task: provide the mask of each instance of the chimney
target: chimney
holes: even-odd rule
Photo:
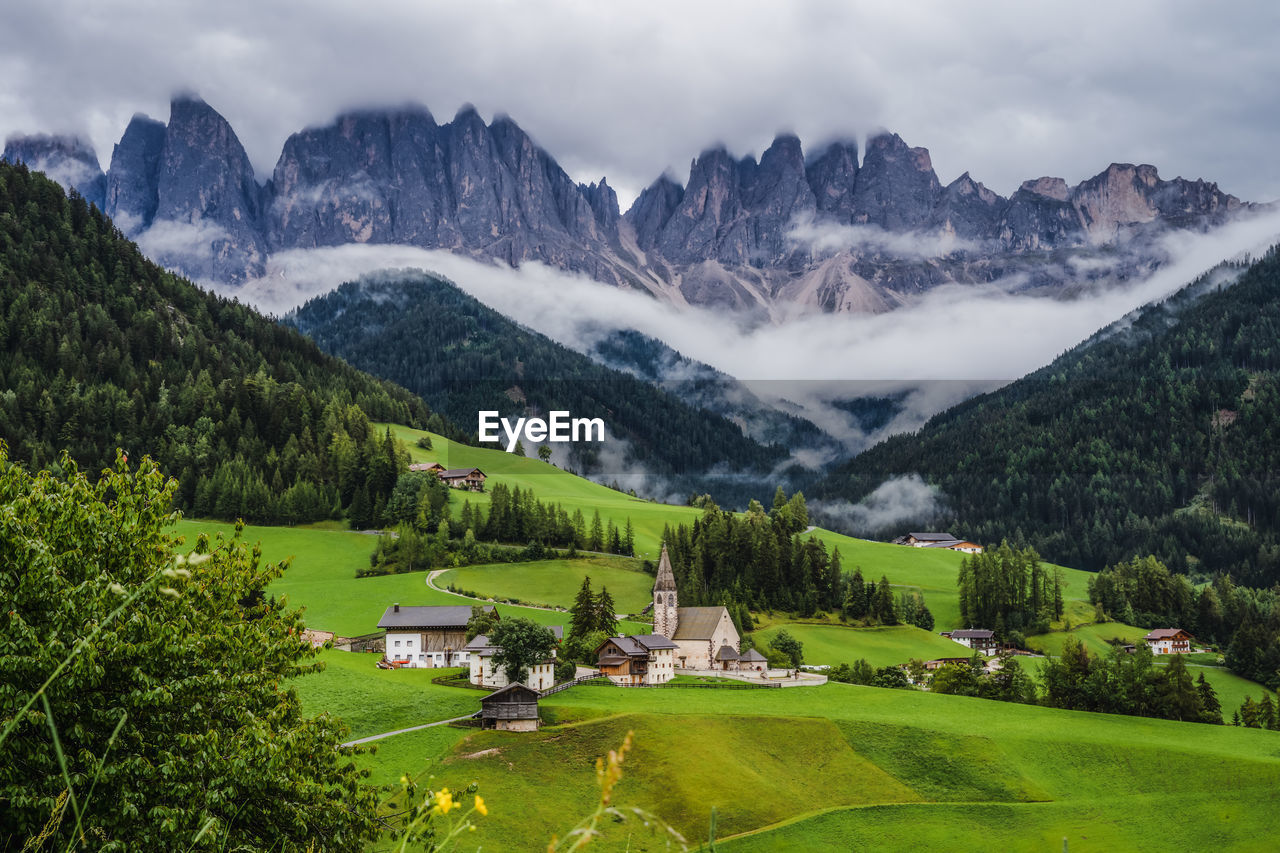
[[[400,610],[400,606],[397,602],[393,606],[393,612],[398,613]]]

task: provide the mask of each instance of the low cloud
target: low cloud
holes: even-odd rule
[[[1226,259],[1259,254],[1280,236],[1280,213],[1272,212],[1241,220],[1209,233],[1173,232],[1162,239],[1168,262],[1151,275],[1131,283],[1092,287],[1073,299],[1011,292],[1006,283],[940,286],[900,309],[882,314],[801,314],[773,324],[719,310],[670,305],[642,291],[619,289],[532,262],[517,269],[446,252],[367,244],[284,252],[271,257],[265,277],[222,290],[276,315],[375,269],[422,269],[447,277],[472,296],[521,323],[584,353],[615,329],[632,329],[660,340],[685,355],[744,381],[755,395],[811,420],[854,453],[890,434],[919,428],[930,416],[977,393],[986,392],[1049,363],[1054,357],[1143,305],[1164,298]],[[865,397],[894,397],[898,409],[888,421],[869,428],[838,403]]]
[[[140,249],[149,257],[161,259],[190,258],[201,258],[209,256],[213,242],[226,239],[230,236],[222,227],[204,220],[191,223],[168,220],[159,220],[134,238]]]
[[[869,534],[904,525],[926,525],[940,515],[944,506],[943,496],[940,490],[924,481],[919,475],[915,473],[893,477],[885,481],[856,504],[845,501],[810,501],[809,508],[814,515],[839,524],[842,528],[858,533]]]
[[[953,234],[937,231],[890,232],[878,226],[865,224],[851,225],[815,221],[811,213],[795,217],[785,237],[792,245],[803,247],[815,254],[826,255],[841,252],[852,252],[862,254],[881,254],[903,259],[931,259],[940,258],[962,251],[976,251],[981,248],[978,244],[960,239]]]

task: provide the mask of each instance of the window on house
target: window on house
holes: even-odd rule
[[[400,647],[401,643],[401,641],[397,640],[394,643],[395,647]]]

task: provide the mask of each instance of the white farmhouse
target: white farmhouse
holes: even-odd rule
[[[493,657],[501,648],[492,644],[487,635],[477,635],[464,648],[469,660],[469,681],[477,685],[498,688],[506,687],[510,683],[503,668],[494,665]],[[540,692],[555,685],[554,667],[557,651],[553,649],[551,657],[529,668],[524,682],[525,686]],[[564,629],[560,626],[549,626],[558,643],[562,641]]]
[[[394,604],[387,608],[377,626],[385,631],[385,658],[397,667],[424,668],[469,666],[470,656],[466,649],[466,627],[472,612],[471,606],[403,606]],[[491,613],[494,609],[493,605],[485,605],[484,610]]]

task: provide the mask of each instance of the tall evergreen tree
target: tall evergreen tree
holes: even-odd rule
[[[570,638],[579,638],[596,629],[598,621],[596,598],[592,591],[590,576],[585,576],[571,608]]]
[[[616,605],[612,597],[608,592],[606,587],[602,586],[596,604],[596,629],[604,632],[612,637],[617,631]]]

